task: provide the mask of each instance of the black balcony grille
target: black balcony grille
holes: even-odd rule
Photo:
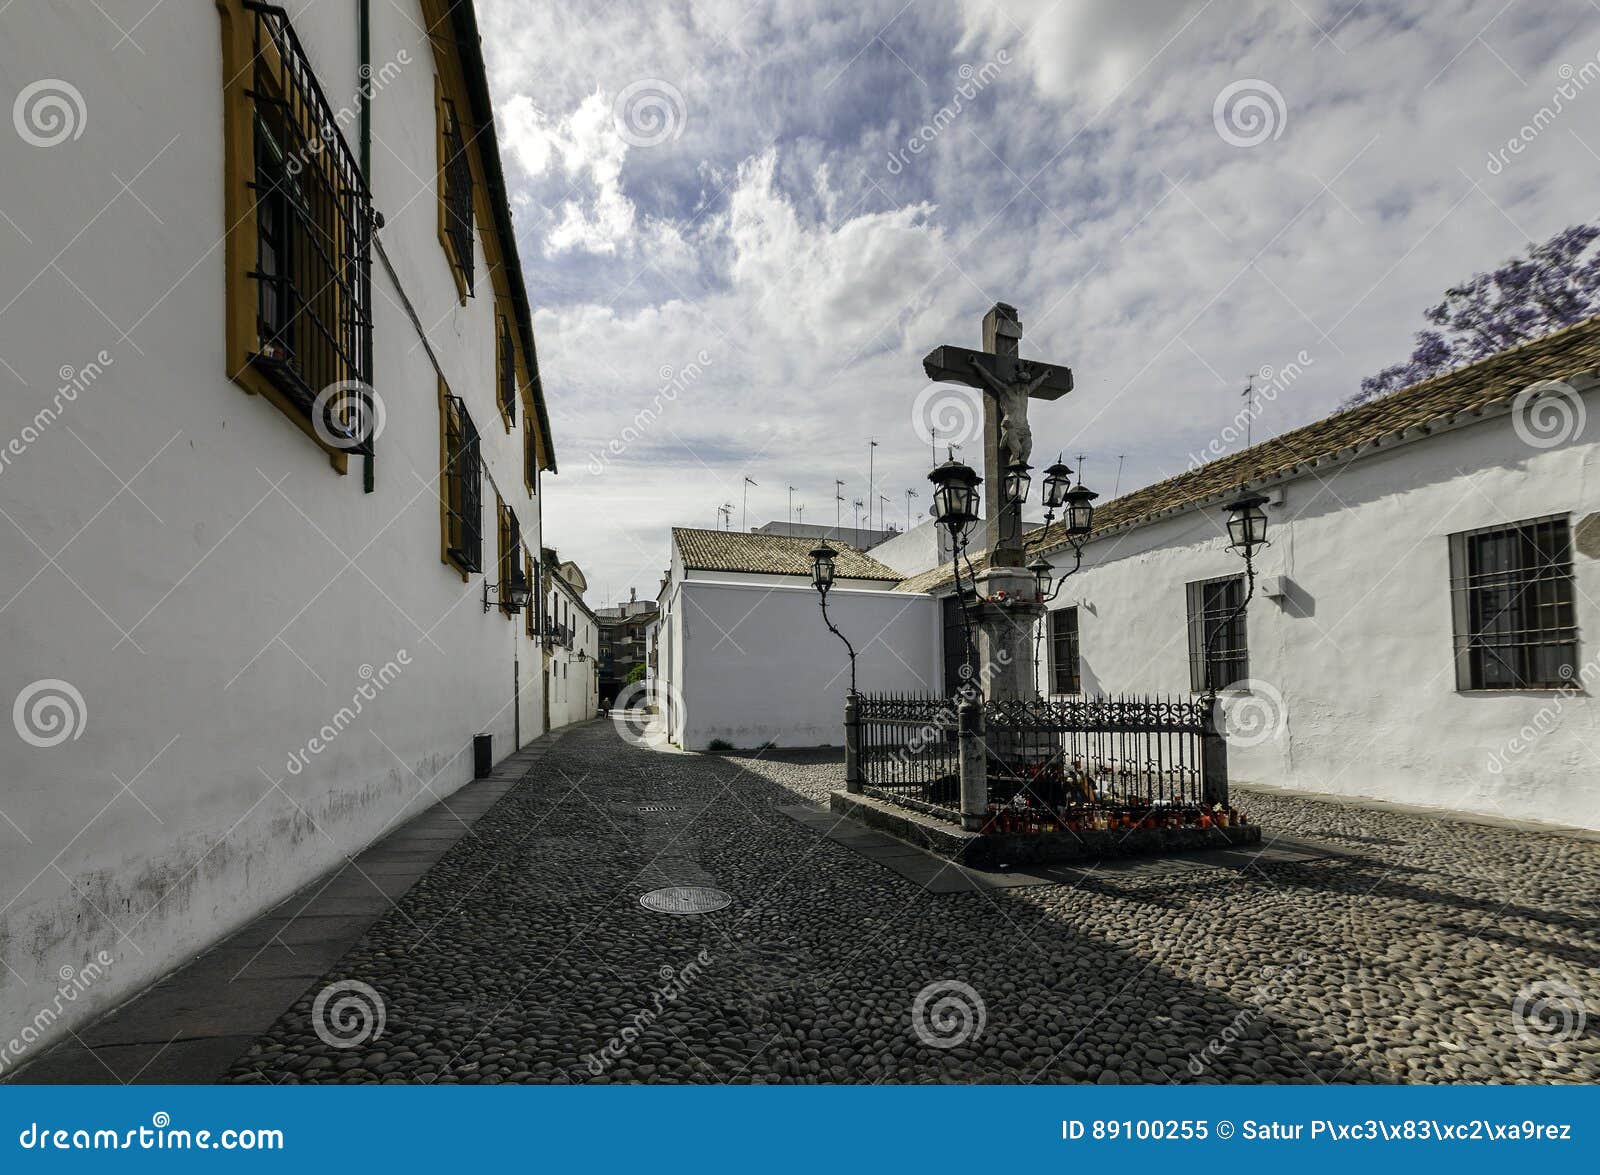
[[[476,572],[482,569],[482,510],[480,448],[479,435],[461,399],[447,394],[444,405],[445,459],[442,473],[446,519],[446,554],[463,571]]]
[[[448,99],[442,99],[444,124],[443,198],[446,233],[451,243],[454,263],[461,276],[468,296],[473,293],[474,275],[473,232],[473,178],[469,156],[454,103]]]
[[[520,576],[521,539],[519,522],[511,507],[500,502],[498,509],[499,517],[499,602],[502,611],[509,615],[516,609],[512,599],[512,591]]]
[[[1450,540],[1454,633],[1458,689],[1471,690],[1560,688],[1571,684],[1577,663],[1577,632],[1574,608],[1573,557],[1568,518],[1552,517],[1451,535]]]
[[[310,417],[319,392],[341,383],[369,384],[371,374],[371,295],[370,256],[373,213],[365,182],[283,8],[246,1],[244,7],[254,15],[252,80],[247,92],[254,105],[254,176],[249,186],[254,195],[257,227],[257,261],[249,275],[257,287],[257,349],[249,359],[295,407]],[[324,420],[332,436],[349,435],[348,451],[371,453],[371,436],[360,435],[352,418]],[[335,411],[342,414],[354,399],[334,396]]]
[[[931,696],[863,694],[859,699],[860,742],[859,761],[863,784],[868,793],[915,810],[927,811],[942,818],[959,820],[960,811],[956,700]]]

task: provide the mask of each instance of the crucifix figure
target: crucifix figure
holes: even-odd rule
[[[986,545],[992,566],[1021,567],[1024,561],[1022,534],[1022,504],[1005,501],[1005,477],[1010,468],[1027,466],[1033,442],[1028,421],[1029,399],[1054,400],[1073,390],[1073,376],[1067,367],[1021,360],[1018,355],[1022,326],[1015,307],[999,302],[983,318],[983,351],[944,345],[930,352],[923,362],[924,372],[931,381],[959,383],[984,392],[984,464]]]

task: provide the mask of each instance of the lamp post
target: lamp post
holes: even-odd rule
[[[827,612],[827,597],[835,579],[835,562],[838,552],[824,541],[811,551],[813,585],[819,595],[819,601],[825,625],[845,644],[849,656],[850,672],[850,696],[852,700],[857,694],[856,653],[850,641],[833,623]]]
[[[1239,554],[1245,561],[1247,589],[1238,606],[1207,634],[1204,653],[1205,661],[1206,697],[1214,702],[1219,686],[1212,654],[1217,637],[1244,614],[1255,589],[1254,555],[1263,547],[1269,545],[1266,537],[1268,521],[1265,508],[1269,500],[1261,494],[1245,493],[1226,504],[1228,534],[1230,539],[1228,549]]]
[[[504,603],[508,612],[512,614],[518,614],[530,603],[532,593],[527,577],[522,568],[513,564],[509,581],[498,584],[491,584],[485,581],[483,587],[483,609],[486,614],[495,604]]]
[[[1072,470],[1059,460],[1045,471],[1044,494],[1047,527],[1052,523],[1056,510],[1065,509],[1066,537],[1074,553],[1074,565],[1058,578],[1052,578],[1052,566],[1041,552],[1027,568],[1034,573],[1039,601],[1046,604],[1054,601],[1069,578],[1081,569],[1083,548],[1093,528],[1094,501],[1099,495],[1083,486],[1080,474],[1078,485],[1069,488]],[[1039,664],[1039,649],[1044,633],[1044,617],[1041,617],[1034,644],[1034,668],[1036,680]]]
[[[983,480],[972,468],[955,459],[952,449],[947,461],[936,467],[928,476],[933,485],[933,509],[936,522],[950,533],[954,584],[957,592],[965,647],[964,665],[970,677],[975,649],[969,621],[969,601],[976,601],[976,590],[962,587],[959,562],[964,552],[966,532],[977,522],[978,487]]]

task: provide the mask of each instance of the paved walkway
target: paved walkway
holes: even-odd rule
[[[657,753],[630,745],[604,720],[569,731],[288,1010],[234,1058],[227,1079],[246,1082],[668,1082],[1600,1081],[1600,843],[1298,798],[1245,794],[1242,804],[1267,830],[1323,843],[1337,851],[1320,859],[1286,854],[1251,865],[1182,863],[1092,873],[1074,883],[939,892],[910,875],[782,810],[824,801],[842,774],[832,755],[703,756]],[[664,885],[714,886],[733,896],[726,910],[694,917],[651,913],[639,895]]]

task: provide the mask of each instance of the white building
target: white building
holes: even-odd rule
[[[549,728],[553,730],[595,717],[598,711],[599,622],[595,614],[582,599],[588,584],[576,562],[560,560],[554,551],[546,549],[544,562],[547,567],[545,609],[545,690]]]
[[[768,744],[795,748],[839,743],[850,665],[844,644],[825,627],[811,578],[813,538],[673,528],[671,569],[662,596],[658,691],[667,710],[669,738],[686,750],[704,750],[718,743],[741,749]],[[908,597],[892,591],[901,574],[861,553],[838,543],[837,580],[828,597],[829,616],[856,648],[859,689],[870,691],[926,689],[938,673],[938,607],[931,596]]]
[[[490,734],[497,759],[544,730],[539,641],[507,604],[512,585],[537,581],[541,477],[555,462],[471,4],[414,0],[372,5],[365,39],[355,3],[298,5],[292,22],[238,0],[155,6],[139,20],[137,52],[90,6],[25,3],[5,12],[0,68],[16,118],[0,142],[0,512],[0,695],[15,720],[0,743],[0,1040],[54,1000],[62,975],[108,953],[104,974],[26,1042],[34,1049],[120,1001],[471,779],[473,736]],[[363,424],[354,401],[319,394],[355,380],[373,387],[378,429]],[[368,255],[369,191],[378,247]]]
[[[1436,806],[1466,812],[1600,829],[1600,655],[1592,641],[1600,621],[1600,423],[1589,420],[1600,357],[1600,318],[1253,446],[1102,506],[1079,570],[1052,604],[1041,655],[1041,688],[1054,694],[1178,693],[1203,687],[1205,636],[1221,626],[1212,652],[1230,715],[1230,776],[1251,784]],[[1245,488],[1269,496],[1269,547],[1257,558],[1258,584],[1242,624],[1224,625],[1245,588],[1241,559],[1226,549],[1224,504]],[[1029,546],[1048,553],[1058,576],[1074,563],[1059,523]],[[903,582],[900,591],[949,594],[949,572],[941,569]]]

